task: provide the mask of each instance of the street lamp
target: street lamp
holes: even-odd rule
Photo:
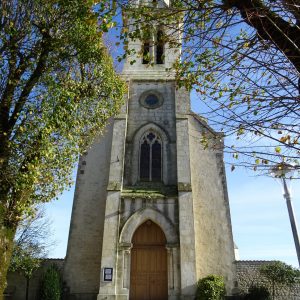
[[[299,238],[296,220],[295,219],[294,212],[291,200],[291,196],[288,188],[286,180],[288,174],[291,177],[294,171],[294,167],[291,165],[284,163],[280,163],[275,166],[270,170],[270,174],[275,178],[279,178],[282,183],[283,187],[284,193],[283,195],[286,200],[287,207],[291,225],[296,250],[298,259],[298,263],[300,267],[300,247]]]

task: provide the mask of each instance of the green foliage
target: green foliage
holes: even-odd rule
[[[61,298],[61,280],[59,271],[55,265],[51,265],[46,271],[43,276],[41,281],[40,294],[40,299],[47,300],[60,300]]]
[[[289,288],[300,281],[300,270],[297,269],[284,263],[279,261],[275,261],[275,262],[268,264],[262,266],[259,271],[261,275],[269,281],[271,288],[272,295],[272,299],[275,299],[277,290],[281,288],[287,287]]]
[[[15,236],[13,249],[12,256],[9,269],[11,271],[20,273],[22,275],[28,280],[32,277],[34,271],[39,268],[42,259],[46,257],[48,248],[52,246],[50,227],[51,223],[45,215],[44,207],[39,206],[34,210],[36,211],[34,215],[26,218],[20,222]]]
[[[125,84],[114,71],[112,60],[102,42],[102,33],[113,25],[112,18],[114,11],[109,0],[104,0],[97,6],[93,0],[84,1],[78,0],[71,1],[26,0],[22,1],[0,1],[0,8],[0,136],[0,226],[14,233],[22,217],[33,213],[32,207],[38,203],[47,202],[55,198],[72,183],[72,172],[80,154],[84,153],[95,139],[104,129],[108,119],[118,112],[125,92]],[[5,241],[0,243],[0,255],[5,255],[8,247]],[[5,277],[6,269],[2,270],[4,274],[0,279],[0,286]]]
[[[276,261],[274,262],[269,264],[263,265],[260,269],[260,274],[266,278],[269,281],[278,285],[291,286],[299,282],[300,278],[300,270],[299,270],[280,261]]]
[[[249,288],[248,293],[245,297],[245,300],[269,300],[270,298],[270,294],[267,288],[263,286],[256,286],[254,285]]]
[[[17,272],[24,276],[26,279],[30,279],[32,276],[34,271],[39,268],[41,262],[40,258],[35,256],[34,253],[35,250],[17,245],[15,245],[14,248],[11,260],[9,269],[11,270],[9,271]]]
[[[105,126],[107,120],[119,110],[125,90],[125,85],[114,71],[112,61],[102,42],[102,26],[106,27],[111,13],[109,9],[106,13],[103,7],[109,7],[110,1],[102,1],[102,10],[93,7],[94,1],[44,1],[26,0],[12,4],[2,3],[0,9],[6,21],[0,35],[0,47],[2,54],[0,61],[1,72],[0,105],[1,118],[0,123],[0,201],[1,223],[17,224],[22,215],[30,213],[33,203],[46,202],[54,198],[71,184],[71,173],[79,154],[83,153]]]
[[[226,293],[224,279],[222,276],[212,275],[210,275],[206,277],[199,280],[197,284],[196,299],[199,300],[219,300],[224,299]]]

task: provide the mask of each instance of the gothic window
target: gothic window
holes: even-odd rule
[[[163,32],[160,28],[157,33],[157,37],[156,54],[156,63],[159,64],[163,64],[164,62],[164,47],[163,36]]]
[[[142,138],[140,146],[140,181],[161,181],[162,173],[162,145],[160,137],[156,133],[152,131],[148,131]]]

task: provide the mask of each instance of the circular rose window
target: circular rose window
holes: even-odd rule
[[[146,108],[153,109],[158,107],[162,105],[163,101],[162,97],[156,93],[146,92],[148,93],[143,94],[140,100],[141,105],[145,107]]]
[[[157,106],[157,105],[159,102],[159,100],[157,96],[153,94],[151,94],[147,96],[144,101],[146,102],[144,103],[148,106]]]

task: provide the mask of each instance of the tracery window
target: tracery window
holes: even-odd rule
[[[162,173],[162,146],[161,139],[156,133],[152,131],[147,131],[149,132],[145,133],[141,140],[140,147],[140,181],[161,181]]]

